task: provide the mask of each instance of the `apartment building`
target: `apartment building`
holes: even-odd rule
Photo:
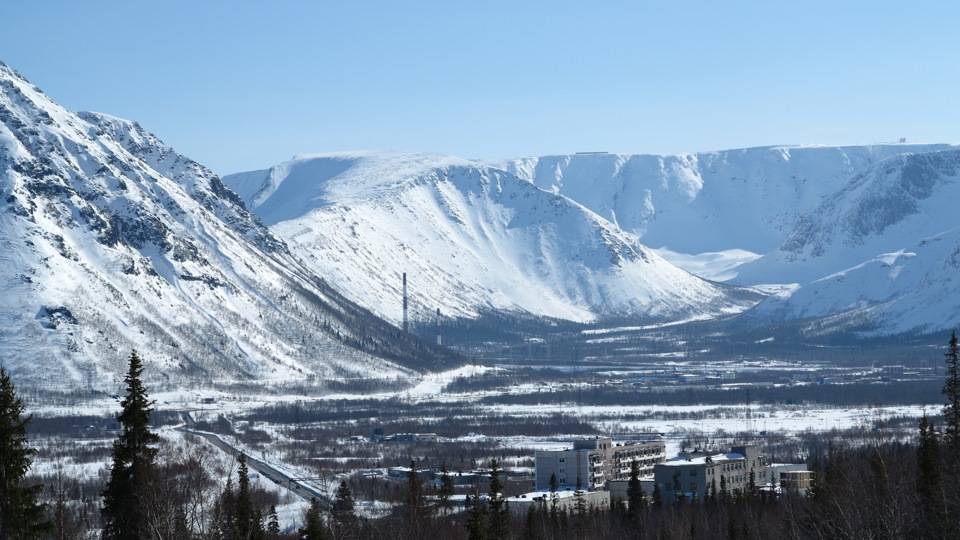
[[[730,452],[725,454],[708,454],[700,452],[686,452],[654,467],[654,482],[660,492],[661,500],[665,505],[681,500],[701,500],[714,492],[719,496],[724,489],[731,497],[738,493],[747,493],[752,487],[762,486],[770,482],[766,462],[759,454],[757,445],[733,446]]]
[[[560,450],[547,450],[537,451],[535,455],[536,472],[535,479],[536,490],[547,490],[550,486],[550,478],[554,474],[561,488],[574,487],[579,483],[581,488],[590,491],[603,491],[607,482],[613,480],[624,480],[629,478],[631,462],[636,461],[640,464],[640,477],[653,476],[655,465],[665,460],[665,445],[661,440],[635,441],[616,443],[610,438],[597,437],[574,441],[573,447]]]

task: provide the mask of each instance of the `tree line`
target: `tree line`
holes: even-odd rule
[[[701,500],[664,505],[659,497],[643,494],[636,471],[631,476],[625,501],[616,501],[608,508],[591,508],[581,496],[570,509],[560,508],[548,498],[522,515],[510,511],[501,483],[497,459],[491,460],[489,483],[483,493],[477,485],[461,504],[455,504],[451,477],[443,466],[437,487],[426,485],[411,461],[402,499],[384,517],[366,518],[357,512],[349,483],[341,481],[331,501],[312,500],[297,531],[281,531],[273,498],[251,486],[245,454],[237,455],[236,482],[231,474],[225,488],[210,496],[214,480],[201,453],[183,453],[163,458],[159,437],[148,428],[153,405],[140,378],[144,366],[136,352],[131,354],[118,421],[121,429],[112,447],[110,476],[101,495],[99,523],[80,528],[71,518],[67,500],[41,501],[42,485],[25,481],[36,452],[28,443],[26,428],[30,420],[6,370],[0,367],[0,539],[88,538],[98,533],[107,540],[181,538],[214,539],[301,539],[462,538],[471,540],[591,538],[736,539],[783,538],[960,538],[960,449],[960,345],[954,332],[947,346],[941,427],[925,416],[919,421],[917,442],[888,442],[865,446],[844,446],[840,440],[810,458],[807,466],[817,474],[814,486],[805,493],[762,490],[729,493],[724,489]]]

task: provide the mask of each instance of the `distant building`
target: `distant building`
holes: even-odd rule
[[[438,436],[434,433],[401,433],[389,435],[385,435],[383,428],[376,428],[372,431],[371,440],[375,442],[438,442]]]
[[[618,501],[628,501],[629,480],[611,480],[606,483],[606,488],[610,495],[611,503]],[[652,476],[640,481],[641,488],[648,499],[652,498],[654,492],[653,490],[655,483]]]
[[[552,493],[548,490],[542,490],[507,498],[508,507],[513,514],[525,515],[531,506],[542,510],[550,510],[554,504],[559,511],[571,511],[576,507],[578,493],[582,497],[588,508],[606,510],[610,508],[611,496],[610,492],[604,491],[576,491],[570,489],[566,489]]]
[[[781,472],[779,476],[779,484],[781,489],[786,490],[806,491],[813,486],[815,475],[813,471],[804,470],[802,471],[789,471]]]
[[[660,492],[662,503],[667,504],[682,500],[701,500],[714,491],[719,495],[724,488],[731,497],[737,493],[748,493],[752,482],[754,487],[765,485],[769,482],[767,466],[756,445],[732,446],[730,453],[709,455],[701,452],[682,453],[677,457],[655,466],[654,481]]]
[[[438,438],[435,433],[400,433],[384,437],[383,441],[404,442],[437,442]]]
[[[554,474],[559,485],[565,487],[576,487],[579,481],[581,488],[590,491],[599,491],[604,489],[607,481],[628,479],[632,460],[640,463],[640,476],[652,476],[655,465],[665,460],[665,445],[661,440],[616,444],[609,438],[596,438],[575,441],[573,448],[561,450],[548,450],[536,451],[535,462],[536,469],[535,484],[537,491],[549,489],[550,479]]]
[[[799,491],[803,492],[812,487],[815,476],[814,472],[807,470],[806,464],[773,464],[768,467],[768,473],[769,481],[773,486],[778,487],[782,490],[795,491]]]

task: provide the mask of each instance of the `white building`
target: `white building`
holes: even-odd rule
[[[681,500],[701,500],[711,494],[719,496],[724,488],[731,497],[738,493],[746,494],[752,486],[762,486],[771,481],[768,477],[767,465],[760,455],[757,445],[731,447],[730,453],[710,455],[698,452],[682,453],[677,457],[655,466],[654,481],[660,492],[661,502],[668,504]]]
[[[579,482],[581,488],[590,491],[599,491],[604,489],[607,481],[628,479],[632,461],[637,461],[640,467],[640,477],[653,476],[654,465],[665,460],[665,445],[661,440],[639,442],[615,443],[609,438],[596,438],[575,441],[572,449],[537,451],[535,455],[536,472],[535,485],[537,490],[549,490],[551,476],[555,476],[559,485],[563,487],[576,487]]]

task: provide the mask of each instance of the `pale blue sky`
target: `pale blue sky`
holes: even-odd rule
[[[5,1],[0,34],[0,58],[70,110],[93,110],[135,120],[176,149],[223,174],[271,166],[300,153],[363,149],[431,151],[471,158],[495,158],[601,150],[628,153],[675,153],[778,144],[865,144],[906,138],[916,142],[960,142],[960,7],[957,2],[561,2],[392,2],[59,1]]]

